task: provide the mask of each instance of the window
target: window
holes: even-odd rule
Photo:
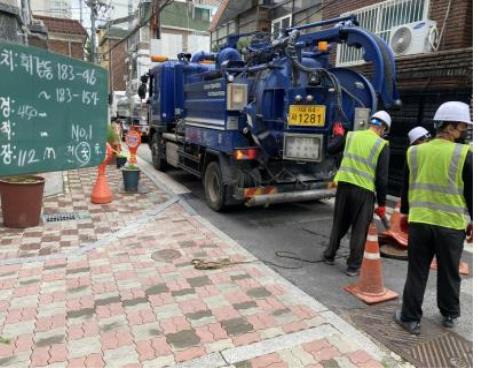
[[[289,28],[291,25],[291,17],[292,17],[289,13],[289,15],[272,20],[271,25],[271,34],[273,39],[278,38],[280,35],[280,31],[284,29]]]
[[[209,21],[210,19],[210,13],[209,9],[196,7],[194,9],[193,15],[194,13],[194,19],[201,21]]]
[[[376,34],[389,44],[392,28],[397,26],[427,19],[428,14],[429,0],[388,0],[377,4],[348,12],[341,15],[342,16],[356,14],[360,26]],[[337,65],[343,66],[352,65],[363,63],[362,54],[362,50],[344,45],[338,45],[337,52]]]

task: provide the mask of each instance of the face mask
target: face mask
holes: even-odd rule
[[[461,132],[461,133],[458,139],[455,140],[456,143],[464,144],[467,136],[467,132],[468,133],[466,129],[462,131]]]

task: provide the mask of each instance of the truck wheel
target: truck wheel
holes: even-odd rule
[[[205,193],[206,200],[209,207],[216,211],[222,211],[225,207],[225,188],[223,183],[221,171],[218,162],[213,161],[208,164],[205,172],[203,182]]]
[[[161,145],[160,139],[158,135],[155,135],[151,137],[151,143],[150,145],[152,157],[152,162],[154,167],[158,170],[163,172],[167,170],[167,162],[165,158],[161,157],[162,143]]]

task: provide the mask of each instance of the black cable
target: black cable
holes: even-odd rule
[[[316,263],[322,263],[326,260],[322,257],[315,260],[305,259],[307,258],[302,258],[297,255],[297,253],[288,251],[277,251],[276,250],[275,255],[280,258],[285,258],[294,260],[299,261],[305,263],[315,264]],[[338,256],[336,256],[335,259],[345,258],[348,256],[342,255]],[[300,267],[297,268],[301,268],[301,265]]]

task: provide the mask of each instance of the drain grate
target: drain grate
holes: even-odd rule
[[[446,367],[463,368],[472,367],[473,354],[472,349],[472,344],[468,341],[460,336],[450,331],[440,327],[428,320],[422,319],[421,336],[414,336],[409,334],[400,327],[392,320],[392,316],[395,310],[399,308],[397,303],[387,303],[387,304],[366,309],[355,310],[350,313],[352,320],[359,328],[363,330],[390,349],[417,367]]]
[[[64,213],[48,214],[44,214],[43,217],[44,222],[51,223],[52,223],[67,221],[83,219],[91,217],[90,216],[88,212],[66,212]]]

